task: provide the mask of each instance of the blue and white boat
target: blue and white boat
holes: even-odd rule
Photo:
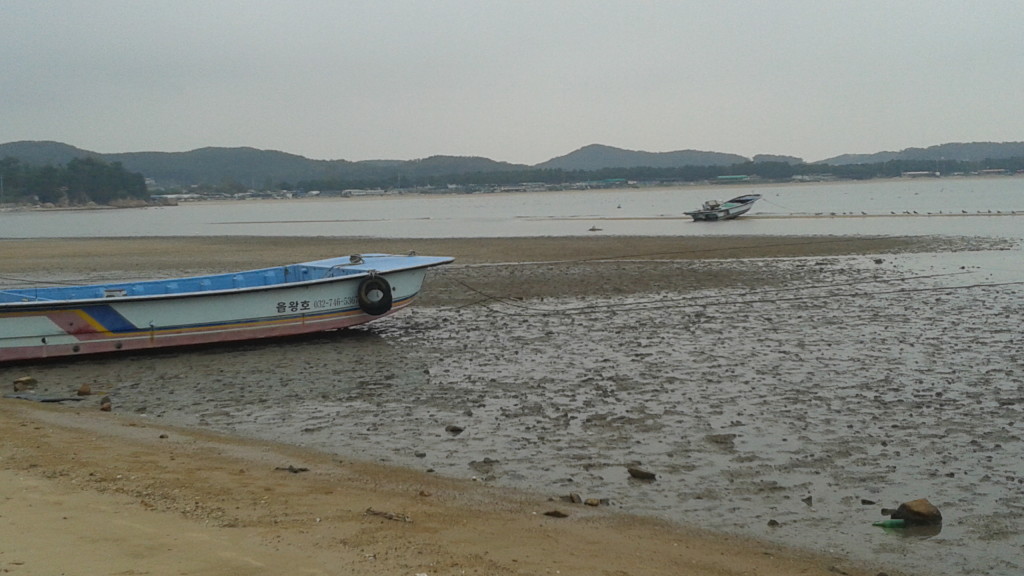
[[[281,337],[346,328],[387,316],[409,305],[420,292],[427,268],[453,262],[453,258],[411,255],[364,254],[230,273],[170,279],[75,286],[0,289],[0,363],[14,361]]]

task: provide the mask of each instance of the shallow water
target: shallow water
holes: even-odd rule
[[[898,179],[855,182],[733,186],[705,186],[470,195],[455,194],[259,201],[195,202],[172,207],[120,210],[96,210],[0,212],[0,238],[179,236],[301,236],[403,238],[447,238],[606,235],[674,236],[705,235],[957,235],[1024,238],[1024,176],[984,178]],[[711,223],[693,222],[682,213],[698,208],[708,198],[724,198],[752,192],[763,194],[750,213],[736,220]]]
[[[586,498],[607,498],[615,509],[761,537],[921,573],[1018,575],[1024,571],[1019,551],[1024,545],[1024,338],[1020,320],[1024,311],[1024,255],[1018,250],[873,257],[673,262],[681,274],[699,274],[707,266],[733,266],[750,275],[790,272],[794,281],[781,288],[649,294],[640,297],[504,301],[460,309],[416,307],[361,329],[293,341],[283,346],[248,346],[49,365],[31,369],[43,385],[72,390],[84,381],[108,390],[117,408],[173,423],[304,445],[349,457],[375,460],[559,496],[575,492]],[[924,496],[940,507],[946,520],[939,534],[902,537],[871,526],[883,508]],[[658,474],[655,482],[630,480],[625,466],[636,465]],[[802,280],[811,266],[817,282]],[[0,369],[5,377],[25,369]]]

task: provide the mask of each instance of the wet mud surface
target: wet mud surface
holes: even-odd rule
[[[325,450],[344,458],[377,460],[440,474],[559,496],[599,497],[618,510],[825,551],[920,574],[1020,574],[1024,568],[1019,552],[1024,544],[1024,260],[1019,249],[994,251],[785,258],[448,267],[431,274],[427,290],[437,296],[397,315],[359,329],[283,342],[0,369],[3,378],[30,373],[40,381],[38,393],[66,393],[84,382],[113,399],[114,411]],[[883,507],[923,497],[940,507],[946,522],[936,534],[887,533],[873,526]],[[590,283],[613,268],[633,283],[622,289],[560,290],[572,282]],[[654,482],[630,478],[627,465],[656,473]]]

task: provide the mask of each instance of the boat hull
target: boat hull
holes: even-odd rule
[[[694,221],[713,221],[734,219],[746,213],[751,209],[752,205],[748,204],[734,208],[716,210],[687,212],[686,214],[692,217]]]
[[[0,306],[0,362],[8,362],[93,354],[121,352],[291,336],[347,328],[390,315],[412,303],[419,292],[428,267],[448,261],[386,272],[375,271],[294,283],[233,290],[173,294],[135,298],[110,298],[75,301],[18,303]],[[372,279],[373,287],[388,286],[387,306],[369,305],[362,293]]]
[[[761,194],[749,194],[734,198],[725,202],[721,202],[714,200],[707,201],[701,210],[685,212],[686,215],[691,216],[694,221],[714,221],[734,219],[748,212],[753,206],[754,202],[761,198]]]

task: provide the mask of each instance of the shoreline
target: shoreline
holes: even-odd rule
[[[800,181],[792,180],[787,181],[755,180],[732,182],[698,181],[658,185],[600,188],[594,190],[612,192],[642,189],[717,190],[733,190],[766,189],[807,186],[873,185],[882,182],[904,181],[984,181],[1020,177],[1020,173],[995,175],[967,174],[952,174],[934,177],[875,177],[867,180],[849,179],[827,179]],[[309,200],[327,200],[350,201],[366,198],[378,198],[382,196],[437,197],[467,195],[461,192],[407,192],[390,194],[372,194],[351,196],[327,195],[282,198],[221,198],[181,200],[171,204],[143,200],[137,205],[96,205],[54,206],[50,207],[33,204],[8,202],[0,205],[0,211],[54,211],[124,209],[176,206],[180,203],[230,204],[237,202],[263,202],[274,203]],[[572,191],[572,189],[554,190],[477,192],[471,195],[488,196],[533,194]]]

